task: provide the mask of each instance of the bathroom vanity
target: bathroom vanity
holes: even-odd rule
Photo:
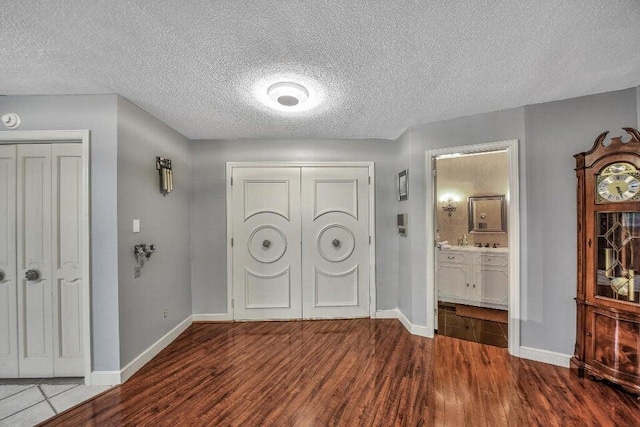
[[[436,267],[437,271],[438,299],[439,301],[508,310],[508,290],[509,286],[508,273],[508,248],[497,248],[462,246],[454,246],[450,248],[437,249]]]

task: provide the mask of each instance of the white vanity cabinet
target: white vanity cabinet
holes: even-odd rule
[[[438,297],[439,301],[503,309],[508,309],[508,254],[506,250],[498,251],[487,248],[477,248],[465,247],[461,249],[451,249],[439,250],[437,254],[437,275]]]

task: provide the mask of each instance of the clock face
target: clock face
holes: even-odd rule
[[[597,185],[598,194],[604,199],[611,202],[620,202],[629,200],[638,194],[640,190],[640,181],[634,175],[626,174],[614,174],[602,178]]]

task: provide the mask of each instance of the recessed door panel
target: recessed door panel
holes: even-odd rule
[[[369,173],[367,167],[303,167],[302,172],[302,218],[303,318],[344,318],[369,316]]]
[[[234,318],[240,320],[289,319],[301,318],[301,260],[300,167],[283,167],[281,168],[233,168],[232,200],[233,258],[233,284]]]
[[[289,272],[289,267],[284,271],[274,275],[262,275],[246,270],[245,279],[245,307],[249,309],[279,308],[286,309],[291,308],[291,278]]]
[[[27,144],[18,146],[17,220],[18,272],[19,276],[18,297],[19,369],[21,377],[53,376],[52,307],[51,242],[51,144]]]
[[[358,294],[358,265],[345,273],[331,274],[320,270],[316,270],[315,279],[315,298],[314,307],[357,306],[359,301]]]
[[[16,277],[16,146],[0,146],[0,377],[11,378],[18,376],[17,298]]]
[[[53,323],[54,349],[54,376],[83,376],[83,331],[82,312],[83,272],[82,257],[83,249],[81,235],[82,213],[82,153],[80,144],[54,144],[52,148],[52,190],[53,210],[52,223],[54,242],[52,247],[53,271],[55,277],[53,315],[58,321]]]

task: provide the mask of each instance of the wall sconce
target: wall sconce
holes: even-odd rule
[[[156,168],[159,172],[160,176],[160,190],[162,194],[166,195],[173,191],[173,178],[172,163],[171,159],[167,158],[160,157],[156,157]]]
[[[448,216],[452,216],[452,213],[457,210],[457,206],[458,198],[450,194],[446,194],[441,198],[442,208],[444,211],[448,213]]]

